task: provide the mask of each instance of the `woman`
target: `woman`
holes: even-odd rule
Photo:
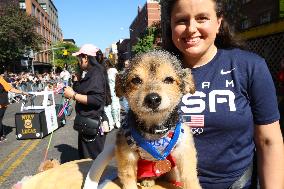
[[[252,188],[251,170],[255,148],[257,159],[257,170],[261,188],[283,189],[284,168],[283,141],[279,125],[279,115],[274,85],[265,61],[255,54],[235,48],[237,44],[232,40],[233,36],[223,14],[223,1],[217,0],[164,0],[162,4],[162,19],[166,34],[164,48],[178,55],[184,66],[192,69],[197,91],[193,96],[189,94],[184,96],[180,105],[181,117],[192,129],[198,154],[198,172],[201,185],[205,189]]]
[[[112,120],[108,119],[111,118],[107,111],[108,111],[108,109],[107,107],[112,104],[112,101],[110,88],[108,75],[106,65],[105,66],[104,56],[101,50],[99,49],[96,53],[96,59],[99,64],[103,67],[103,71],[106,84],[106,101],[104,114],[102,115],[102,119],[104,127],[104,132],[106,133],[110,131],[113,129]]]
[[[3,123],[2,122],[5,112],[9,103],[8,96],[8,92],[16,93],[17,94],[28,95],[28,93],[22,91],[14,88],[8,83],[5,80],[1,75],[0,77],[0,142],[2,142],[6,140],[6,136]]]
[[[76,110],[76,117],[85,118],[89,118],[92,120],[100,120],[102,115],[103,115],[105,103],[105,94],[106,83],[104,78],[103,69],[101,65],[97,64],[95,58],[98,48],[91,44],[84,44],[77,53],[72,53],[79,58],[79,63],[80,67],[85,73],[84,78],[80,78],[76,76],[73,77],[73,89],[70,87],[66,87],[64,90],[64,96],[67,98],[72,99],[77,102],[75,108]],[[105,141],[106,136],[101,133],[97,133],[97,135],[88,135],[79,133],[78,138],[78,147],[79,157],[82,159],[86,158],[90,158],[95,159],[98,155],[103,149]]]
[[[116,95],[115,90],[115,79],[118,72],[111,61],[107,59],[105,62],[105,63],[107,70],[109,85],[110,89],[111,99],[112,103],[104,108],[109,121],[110,130],[114,128],[119,128],[120,126],[120,104],[119,99]]]

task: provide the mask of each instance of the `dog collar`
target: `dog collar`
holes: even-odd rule
[[[177,111],[177,106],[173,111],[169,117],[163,125],[155,125],[149,128],[144,126],[144,123],[139,121],[136,115],[130,110],[129,109],[128,116],[128,122],[132,123],[130,124],[133,125],[137,125],[136,128],[139,133],[143,136],[144,136],[144,133],[153,134],[165,134],[171,130],[171,128],[173,128],[179,120],[178,112]]]
[[[130,131],[133,138],[137,145],[153,156],[155,159],[160,160],[164,160],[170,153],[176,144],[179,138],[181,130],[181,122],[178,122],[175,129],[172,137],[169,143],[164,150],[163,153],[158,151],[151,143],[151,142],[144,139],[143,136],[140,135],[135,128],[131,128]]]

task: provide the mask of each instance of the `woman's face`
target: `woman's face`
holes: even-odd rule
[[[79,64],[81,69],[83,70],[87,70],[88,64],[88,62],[87,55],[83,54],[81,54],[78,56],[79,60]]]
[[[185,57],[193,60],[197,60],[204,59],[202,60],[210,59],[214,56],[216,51],[216,47],[214,44],[215,39],[220,27],[221,22],[221,18],[217,18],[215,7],[215,2],[212,0],[177,0],[172,10],[171,15],[171,21],[172,39],[174,44],[182,53]]]

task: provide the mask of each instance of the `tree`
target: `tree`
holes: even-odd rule
[[[146,52],[153,49],[154,40],[154,36],[153,34],[150,34],[146,35],[141,38],[139,38],[137,44],[133,46],[133,51],[135,54],[141,52]]]
[[[0,10],[0,61],[1,67],[6,65],[10,63],[10,62],[14,60],[18,60],[25,54],[28,49],[32,49],[38,51],[40,46],[43,42],[43,38],[37,33],[35,28],[39,24],[35,18],[27,14],[23,11],[19,9],[18,4],[13,4],[7,6]]]
[[[54,65],[57,67],[62,68],[66,66],[67,66],[71,69],[75,70],[78,62],[78,61],[76,57],[72,56],[72,53],[76,52],[80,49],[77,46],[72,43],[66,42],[59,42],[55,44],[54,43],[53,48],[55,48],[54,53]]]
[[[133,51],[135,54],[138,53],[142,52],[146,52],[155,48],[158,48],[159,44],[158,45],[156,39],[160,39],[161,35],[161,31],[160,22],[156,22],[158,23],[154,23],[150,28],[149,26],[146,30],[146,34],[140,38],[138,40],[137,44],[133,46]]]

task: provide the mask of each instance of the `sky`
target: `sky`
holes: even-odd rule
[[[63,33],[63,38],[68,39],[74,39],[77,46],[81,46],[87,43],[91,43],[98,47],[103,51],[113,43],[116,43],[120,39],[129,38],[129,27],[137,15],[138,8],[139,4],[142,8],[146,2],[146,0],[53,0],[53,2],[56,7],[58,11],[59,23]]]

